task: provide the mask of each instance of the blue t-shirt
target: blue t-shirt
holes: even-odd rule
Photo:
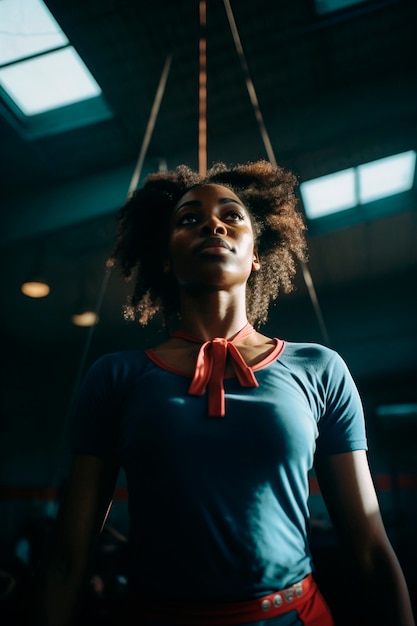
[[[191,378],[158,365],[145,352],[132,350],[105,355],[96,361],[88,371],[79,393],[73,449],[75,453],[114,458],[125,469],[129,497],[131,570],[130,582],[145,592],[154,594],[163,590],[165,598],[236,601],[266,594],[293,584],[312,571],[309,543],[308,477],[315,455],[329,455],[367,448],[363,409],[356,387],[344,361],[335,351],[317,344],[285,342],[280,355],[264,367],[254,370],[259,388],[242,388],[235,377],[224,378],[226,413],[222,418],[208,417],[206,395],[198,397],[187,394]]]

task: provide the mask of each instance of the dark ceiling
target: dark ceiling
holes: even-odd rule
[[[144,162],[143,175],[165,163],[171,168],[182,162],[198,168],[199,60],[199,0],[120,1],[110,0],[47,0],[46,4],[93,73],[113,114],[110,119],[30,141],[8,116],[0,116],[1,186],[1,248],[3,300],[0,317],[6,365],[14,357],[30,359],[40,344],[48,355],[52,350],[61,365],[64,353],[73,363],[105,351],[154,341],[156,331],[125,324],[120,311],[127,289],[114,274],[109,277],[100,309],[101,321],[93,332],[71,326],[70,318],[82,279],[97,304],[104,279],[104,261],[112,246],[116,209],[124,202],[145,136],[165,60],[172,55],[169,75]],[[416,0],[374,0],[319,18],[311,0],[236,0],[231,4],[249,72],[276,159],[305,180],[417,147]],[[389,201],[379,219],[359,220],[322,232],[311,226],[309,233],[310,259],[309,266],[321,311],[315,309],[300,272],[295,293],[276,304],[266,331],[288,339],[327,342],[344,355],[356,377],[362,381],[404,376],[409,382],[404,399],[415,395],[417,340],[417,197],[415,190],[400,199]],[[245,78],[222,0],[207,0],[208,164],[220,160],[232,163],[268,157],[246,86]],[[39,248],[43,250],[43,269],[53,289],[47,299],[33,301],[20,293],[20,287]]]
[[[259,0],[255,3],[242,0],[231,4],[249,70],[277,159],[294,168],[303,179],[414,146],[416,103],[416,6],[413,0],[369,0],[352,8],[319,19],[315,14],[312,0]],[[114,115],[109,121],[27,143],[2,119],[1,127],[4,164],[2,186],[12,195],[19,191],[36,190],[116,168],[136,160],[143,139],[162,70],[167,56],[172,54],[172,63],[165,92],[147,155],[149,159],[166,159],[171,167],[180,157],[196,163],[198,136],[199,0],[120,1],[108,0],[47,0],[47,4],[97,80]],[[227,17],[223,0],[208,0],[207,5],[208,161],[255,159],[265,154]]]

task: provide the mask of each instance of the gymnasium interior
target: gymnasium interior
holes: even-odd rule
[[[14,626],[27,624],[26,608],[19,601],[31,579],[56,513],[69,462],[69,431],[76,392],[87,369],[102,353],[151,347],[165,338],[157,319],[145,327],[125,319],[122,311],[131,286],[107,263],[114,241],[118,210],[150,172],[171,170],[183,163],[200,172],[218,161],[233,164],[264,159],[280,164],[297,175],[299,204],[307,225],[308,263],[298,269],[293,292],[277,299],[261,332],[281,339],[325,344],[338,352],[346,362],[359,389],[365,411],[370,464],[386,528],[408,580],[413,605],[417,613],[417,189],[416,177],[417,123],[417,3],[413,0],[161,0],[157,2],[122,0],[0,0],[0,94],[1,210],[0,244],[2,299],[0,310],[1,358],[0,485],[0,569],[4,578],[0,598],[0,615]],[[86,624],[112,625],[126,584],[125,553],[128,535],[126,485],[121,474],[95,566],[96,583],[86,610]],[[313,472],[311,478],[312,546],[329,600],[340,611],[349,577]],[[73,79],[81,65],[83,93]],[[51,60],[51,75],[38,63]],[[341,571],[337,584],[328,572]],[[29,282],[41,291],[24,290]]]

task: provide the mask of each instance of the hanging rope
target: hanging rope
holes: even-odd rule
[[[135,168],[133,172],[126,197],[126,201],[137,187],[142,171],[143,165],[163,97],[170,69],[172,59],[172,55],[168,55],[164,64],[156,93],[139,154]],[[91,343],[95,328],[93,325],[89,330],[78,369],[74,386],[63,430],[63,441],[67,433],[79,387],[83,374]],[[105,269],[105,273],[101,284],[94,311],[99,316],[110,277],[113,266],[111,262],[107,261]]]
[[[235,45],[241,64],[249,96],[258,124],[268,158],[272,164],[276,165],[275,155],[265,126],[254,86],[250,76],[246,60],[240,38],[234,17],[229,0],[224,0],[224,4]]]
[[[314,285],[311,273],[308,268],[305,262],[301,261],[301,267],[302,271],[304,280],[309,293],[312,304],[315,311],[318,323],[322,334],[323,340],[326,345],[330,347],[331,345],[330,338],[322,315]]]
[[[164,94],[172,60],[172,55],[168,55],[163,68],[153,104],[147,126],[136,166],[132,176],[131,182],[128,189],[127,198],[130,196],[137,187],[142,170],[144,161],[148,148],[155,125],[162,100]]]
[[[206,0],[200,0],[199,7],[200,32],[199,49],[199,114],[198,137],[198,154],[199,172],[200,176],[204,177],[207,170],[207,82],[206,36]]]
[[[270,139],[265,126],[253,82],[252,82],[238,31],[229,0],[224,0],[224,4],[232,35],[243,72],[249,96],[256,118],[267,155],[270,162],[277,167],[277,163]],[[330,338],[321,311],[311,274],[305,262],[301,261],[301,267],[303,276],[313,307],[315,311],[318,323],[325,343],[330,346]]]

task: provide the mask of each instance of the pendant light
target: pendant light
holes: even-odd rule
[[[46,279],[43,274],[42,269],[44,257],[44,250],[43,246],[38,246],[35,256],[32,268],[25,281],[22,283],[21,288],[22,293],[28,297],[35,298],[42,298],[48,296],[50,292],[50,287]]]

